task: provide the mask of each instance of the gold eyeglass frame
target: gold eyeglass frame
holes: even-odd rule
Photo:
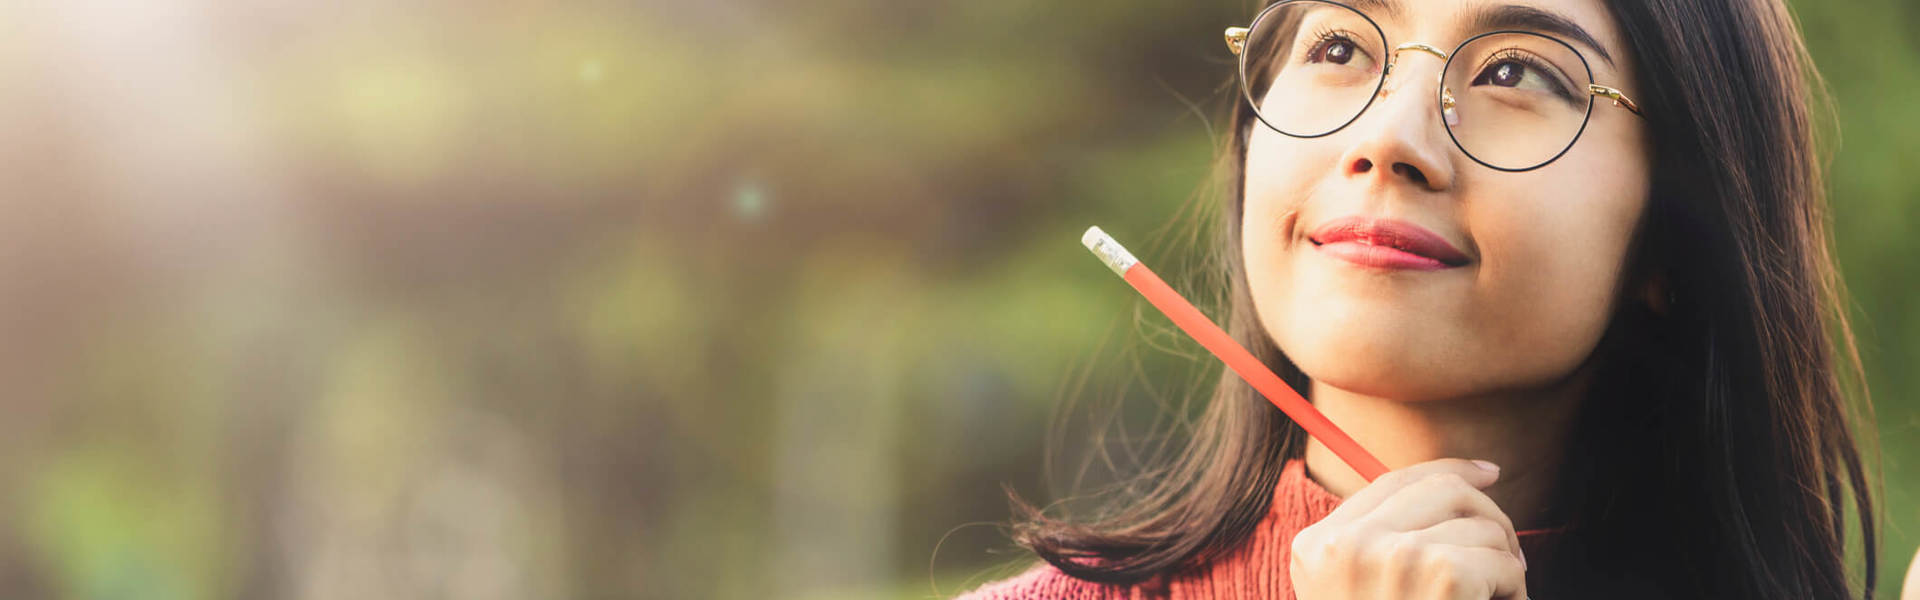
[[[1593,83],[1591,79],[1591,66],[1586,63],[1585,56],[1564,41],[1554,37],[1530,31],[1501,30],[1478,34],[1463,41],[1450,53],[1430,44],[1419,42],[1406,42],[1394,47],[1381,74],[1375,97],[1386,94],[1385,83],[1396,65],[1401,52],[1409,50],[1425,52],[1445,62],[1436,77],[1439,89],[1439,102],[1443,115],[1450,114],[1454,101],[1450,89],[1445,84],[1445,74],[1454,52],[1483,37],[1500,34],[1521,34],[1538,36],[1555,42],[1573,51],[1589,74],[1587,89],[1590,96],[1608,98],[1614,106],[1623,108],[1645,119],[1639,105],[1617,88]],[[1226,46],[1237,57],[1239,86],[1249,102],[1253,102],[1246,78],[1246,58],[1243,54],[1251,27],[1226,27],[1224,34]],[[1447,126],[1448,134],[1463,153],[1476,162],[1493,169],[1510,172],[1533,170],[1554,162],[1576,143],[1591,117],[1591,105],[1580,129],[1558,153],[1542,162],[1525,168],[1511,168],[1490,164],[1469,152],[1453,134],[1451,125]],[[1321,137],[1337,132],[1359,118],[1372,103],[1371,99],[1350,120],[1327,132],[1313,135],[1300,135],[1283,131],[1267,122],[1267,126],[1292,137],[1310,138]],[[1354,12],[1372,23],[1372,19],[1357,9],[1329,0],[1305,0],[1314,3],[1332,4]],[[1302,0],[1285,0],[1266,7],[1255,19],[1255,23],[1279,6],[1296,3]],[[1259,118],[1265,124],[1265,116]]]

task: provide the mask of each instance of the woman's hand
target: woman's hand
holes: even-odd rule
[[[1297,597],[1303,600],[1402,599],[1450,599],[1473,600],[1526,598],[1524,558],[1512,522],[1481,489],[1498,480],[1498,467],[1484,461],[1441,459],[1388,472],[1347,499],[1325,519],[1299,532],[1291,544],[1290,574]]]

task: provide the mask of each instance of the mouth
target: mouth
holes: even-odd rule
[[[1380,269],[1433,271],[1459,267],[1471,263],[1470,257],[1434,232],[1407,222],[1388,219],[1352,216],[1332,220],[1313,230],[1308,237],[1318,251],[1360,266]]]

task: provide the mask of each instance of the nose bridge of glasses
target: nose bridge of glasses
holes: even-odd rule
[[[1406,42],[1394,47],[1390,53],[1388,62],[1382,73],[1383,80],[1378,93],[1383,97],[1389,94],[1400,85],[1392,80],[1392,76],[1400,62],[1400,57],[1403,52],[1411,50],[1431,55],[1440,60],[1440,65],[1445,65],[1449,57],[1447,52],[1430,44],[1419,42]],[[1437,75],[1436,82],[1440,79]]]
[[[1397,46],[1392,50],[1388,63],[1383,72],[1383,76],[1390,76],[1399,62],[1401,53],[1410,50],[1428,53],[1436,57],[1444,64],[1449,57],[1448,53],[1432,45],[1420,42],[1406,42]]]

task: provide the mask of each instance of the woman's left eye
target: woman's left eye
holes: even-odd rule
[[[1490,85],[1521,89],[1528,89],[1563,96],[1568,95],[1552,76],[1537,68],[1520,61],[1508,59],[1499,61],[1488,65],[1470,82],[1474,85]]]

